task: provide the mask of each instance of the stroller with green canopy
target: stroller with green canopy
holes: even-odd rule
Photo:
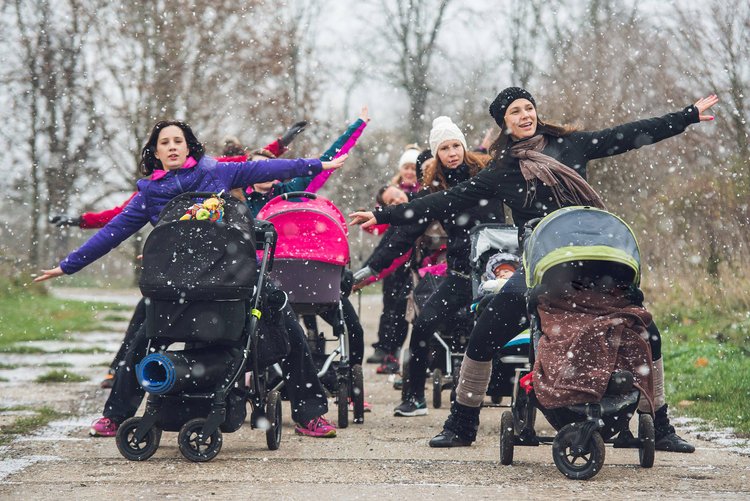
[[[641,396],[649,402],[653,386],[651,367],[651,349],[643,334],[651,316],[643,309],[640,291],[640,251],[633,232],[625,222],[609,212],[589,207],[565,207],[525,228],[523,262],[528,290],[527,299],[532,343],[529,356],[533,366],[533,372],[519,377],[514,389],[511,410],[502,413],[500,454],[501,464],[512,465],[515,446],[537,446],[541,443],[552,443],[554,462],[561,473],[571,479],[587,479],[596,475],[604,463],[606,442],[617,448],[638,448],[641,467],[652,467],[656,442],[652,414],[639,414],[637,438],[630,431],[630,419],[636,412]],[[538,408],[558,433],[553,437],[536,436],[535,419]]]

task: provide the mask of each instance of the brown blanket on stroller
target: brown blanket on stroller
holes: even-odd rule
[[[584,289],[554,297],[544,294],[540,296],[538,310],[543,334],[538,344],[534,366],[533,385],[538,400],[545,407],[551,409],[575,404],[600,401],[605,392],[612,372],[617,369],[627,370],[633,373],[636,385],[649,402],[653,411],[653,381],[650,345],[647,341],[646,326],[651,323],[652,317],[645,308],[632,304],[621,289],[607,292]]]

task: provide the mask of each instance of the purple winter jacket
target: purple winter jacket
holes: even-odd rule
[[[106,254],[149,222],[155,225],[162,209],[175,196],[187,192],[213,192],[228,191],[234,188],[244,188],[253,184],[273,180],[315,175],[322,171],[322,162],[317,159],[272,159],[261,161],[233,162],[217,162],[216,159],[205,156],[193,167],[172,170],[158,180],[142,179],[137,182],[138,192],[122,211],[78,249],[72,252],[61,262],[60,266],[65,274],[73,274]]]

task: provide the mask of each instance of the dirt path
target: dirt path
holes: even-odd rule
[[[281,449],[268,451],[263,433],[245,426],[234,434],[225,434],[223,448],[217,459],[205,464],[189,463],[179,454],[174,433],[164,433],[159,451],[148,462],[134,463],[121,458],[113,439],[92,439],[87,436],[87,424],[97,416],[107,395],[97,384],[111,355],[79,355],[75,371],[89,376],[90,382],[41,385],[31,382],[38,367],[31,363],[13,379],[8,374],[20,369],[0,371],[0,376],[10,380],[0,384],[2,407],[44,404],[69,413],[71,418],[53,423],[35,435],[23,437],[0,449],[0,499],[173,499],[238,498],[299,500],[322,499],[495,499],[505,497],[576,499],[622,499],[638,497],[672,499],[701,498],[750,499],[750,456],[732,452],[685,432],[699,449],[692,455],[658,453],[652,470],[637,467],[637,451],[607,448],[604,470],[589,482],[566,481],[553,465],[550,446],[516,449],[514,466],[501,466],[498,460],[499,418],[502,409],[490,408],[483,410],[478,442],[470,448],[439,450],[427,448],[427,440],[439,431],[448,409],[431,409],[428,417],[394,418],[390,412],[400,399],[388,377],[375,374],[374,365],[365,366],[366,399],[374,405],[374,411],[366,415],[365,423],[340,430],[336,439],[314,439],[295,436],[289,417],[288,403],[284,403],[284,425]],[[95,342],[114,353],[124,326],[122,322],[111,324],[113,331],[76,336],[81,346]],[[378,296],[362,296],[362,317],[368,339],[375,333],[380,301]],[[135,304],[136,292],[127,291],[104,298]],[[98,290],[87,299],[102,299]],[[0,415],[0,425],[12,416]],[[6,354],[0,362],[9,364]]]

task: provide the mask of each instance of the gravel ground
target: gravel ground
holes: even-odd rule
[[[75,344],[103,346],[111,353],[95,355],[0,355],[0,363],[20,365],[14,369],[0,370],[0,396],[4,407],[45,405],[67,413],[68,417],[0,449],[0,499],[204,499],[208,497],[299,500],[319,498],[362,499],[486,499],[510,496],[529,498],[626,499],[637,497],[672,499],[750,499],[750,456],[740,442],[726,441],[728,434],[700,432],[694,423],[677,430],[698,446],[695,454],[657,453],[653,469],[639,468],[637,451],[607,448],[605,467],[590,481],[565,480],[553,464],[550,446],[516,448],[513,466],[502,466],[498,461],[499,420],[502,408],[483,409],[478,441],[472,447],[443,450],[429,449],[426,441],[440,430],[448,409],[430,409],[429,416],[397,419],[391,412],[401,395],[392,389],[392,376],[376,375],[374,365],[365,366],[366,399],[373,404],[373,412],[366,414],[365,423],[340,429],[335,439],[314,439],[295,435],[285,401],[282,443],[278,451],[267,450],[264,433],[246,426],[232,434],[225,434],[222,451],[211,463],[192,463],[184,459],[177,448],[175,433],[164,433],[159,450],[150,460],[139,463],[124,460],[111,439],[87,437],[88,424],[98,416],[107,393],[97,388],[106,364],[118,345],[125,323],[112,322],[107,331],[76,335]],[[46,368],[38,366],[48,360],[67,361],[75,366],[70,370],[90,378],[84,383],[34,384],[33,379]],[[108,300],[134,305],[138,298],[136,291],[81,291],[58,289],[60,295],[88,300]],[[362,296],[361,314],[369,344],[374,340],[380,305],[379,296]],[[17,417],[18,412],[0,414],[0,426]],[[54,352],[60,347],[51,343],[42,347]],[[331,419],[337,415],[331,401]]]

